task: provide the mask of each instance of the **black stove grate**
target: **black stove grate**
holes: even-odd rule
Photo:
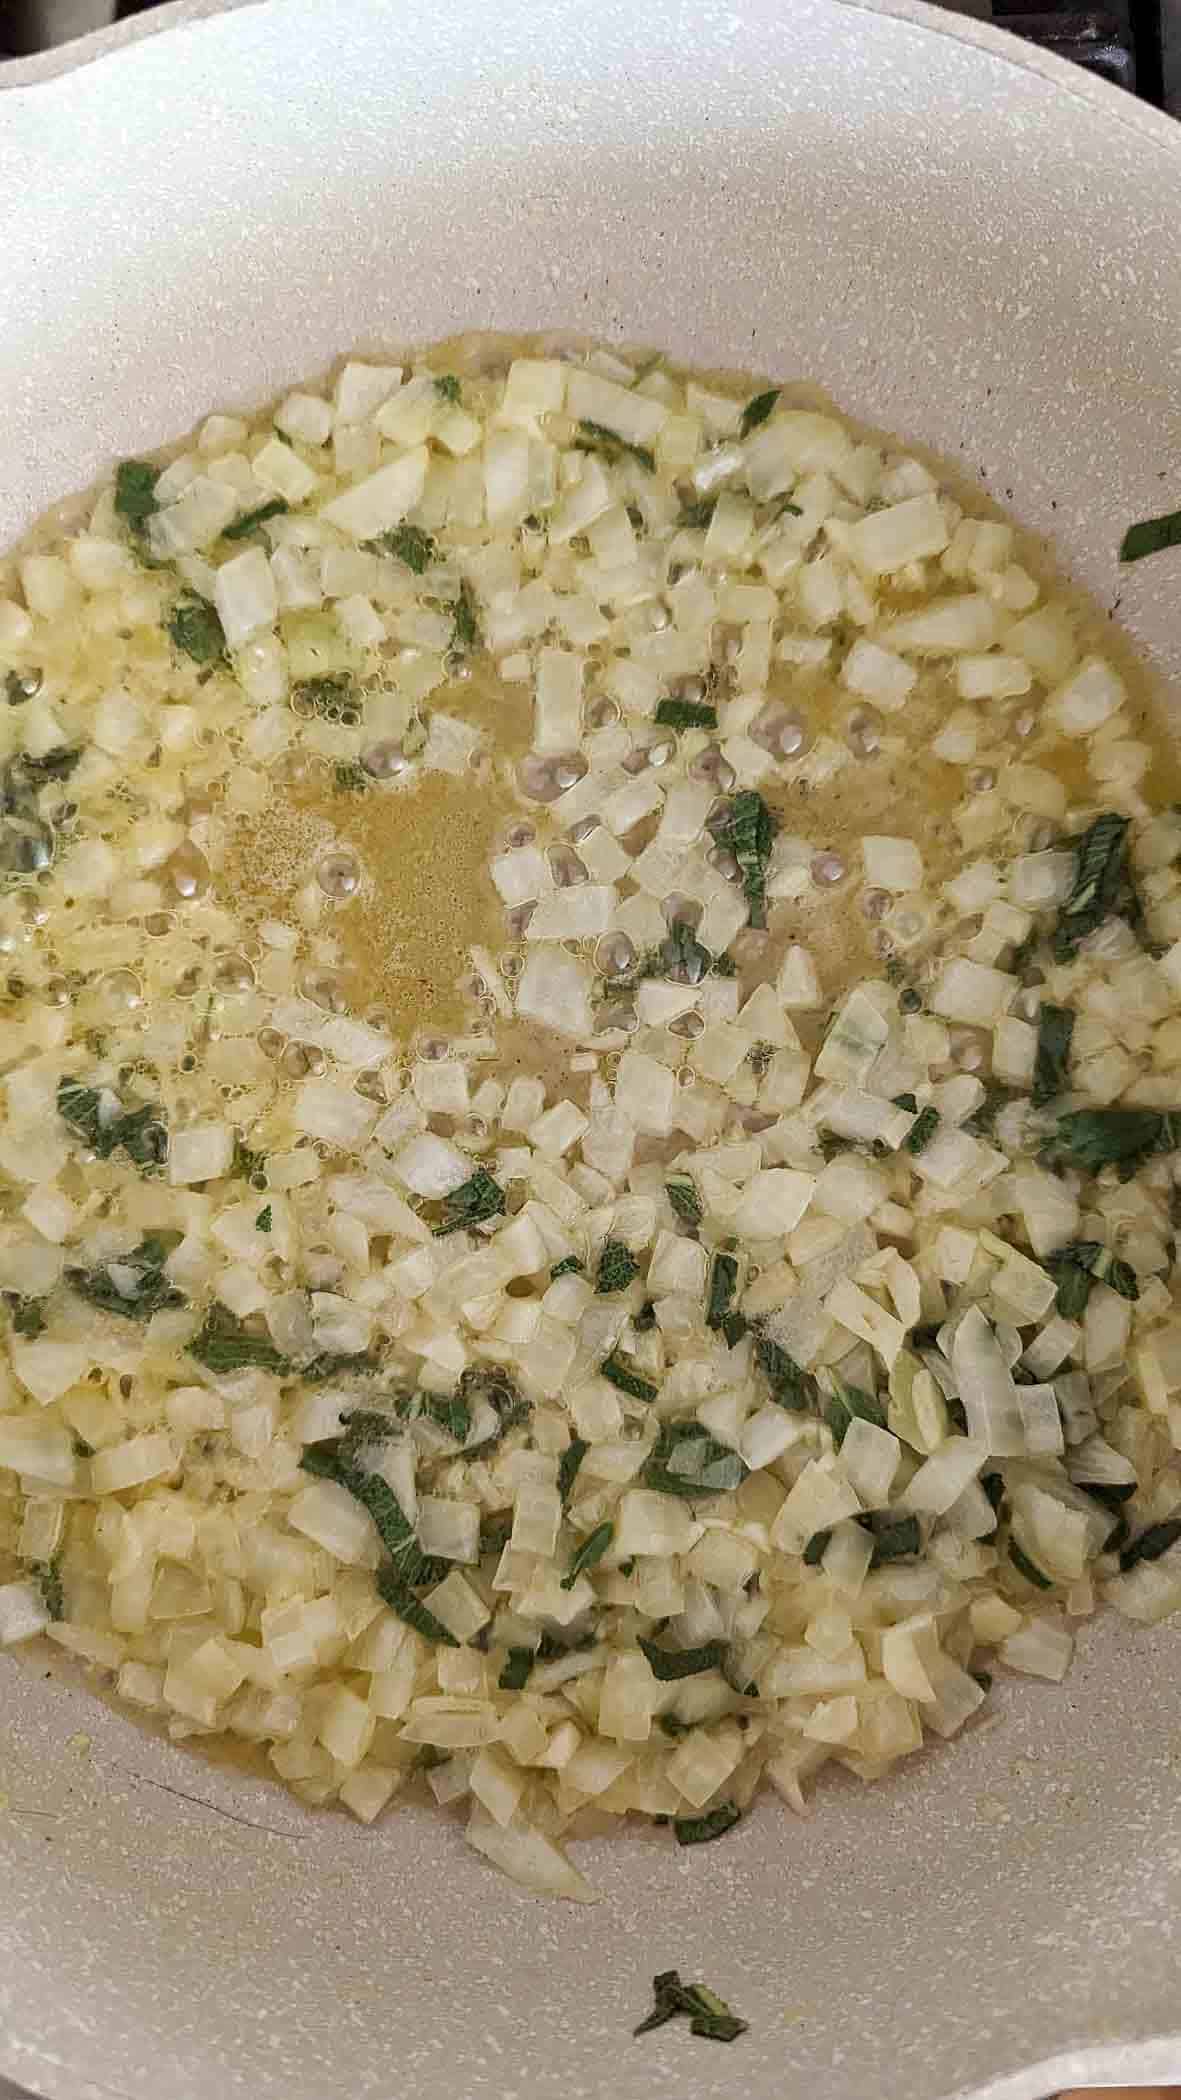
[[[1003,28],[1079,64],[1158,107],[1164,107],[1162,51],[1162,0],[1111,0],[1101,6],[1080,6],[1077,0],[1045,0],[1037,8],[1028,0],[991,0],[991,19]]]

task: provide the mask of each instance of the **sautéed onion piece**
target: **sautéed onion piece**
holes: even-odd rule
[[[594,1810],[666,1820],[683,1844],[723,1835],[767,1779],[794,1810],[830,1761],[870,1779],[980,1710],[995,1665],[1059,1681],[1080,1621],[1104,1601],[1149,1624],[1181,1605],[1181,1330],[1174,1293],[1181,1110],[1181,825],[1163,761],[1110,640],[1001,518],[976,514],[924,461],[782,391],[585,346],[465,341],[400,363],[358,359],[255,420],[215,414],[165,462],[134,461],[0,565],[1,1080],[0,1643],[50,1637],[178,1739],[238,1738],[304,1799],[372,1820],[421,1773],[437,1801],[469,1804],[471,1843],[531,1890],[593,1898],[562,1846]]]

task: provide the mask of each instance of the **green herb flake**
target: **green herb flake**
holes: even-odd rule
[[[658,1716],[658,1725],[663,1733],[671,1740],[680,1740],[692,1732],[694,1724],[683,1721],[673,1713]]]
[[[748,1475],[748,1469],[738,1453],[709,1434],[697,1421],[681,1419],[660,1423],[656,1442],[642,1469],[641,1478],[645,1486],[677,1498],[692,1500],[737,1489]]]
[[[772,388],[751,398],[742,411],[739,428],[740,437],[745,438],[753,430],[767,421],[773,412],[781,394],[781,388]]]
[[[111,1114],[100,1090],[83,1084],[76,1079],[64,1078],[57,1083],[56,1102],[58,1112],[69,1128],[102,1160],[108,1159],[119,1149],[123,1149],[134,1164],[146,1168],[162,1164],[167,1152],[167,1134],[160,1109],[155,1104],[146,1104],[134,1110],[117,1109]]]
[[[535,1651],[527,1647],[509,1647],[506,1661],[498,1678],[498,1688],[507,1691],[521,1691],[525,1686],[537,1660]]]
[[[1129,1301],[1136,1302],[1140,1296],[1137,1276],[1131,1265],[1115,1256],[1111,1249],[1095,1241],[1080,1241],[1061,1248],[1045,1258],[1044,1266],[1057,1283],[1057,1309],[1066,1319],[1077,1320],[1083,1318],[1093,1284],[1100,1281]]]
[[[572,1590],[580,1575],[597,1564],[609,1549],[614,1536],[614,1526],[612,1522],[606,1521],[596,1527],[579,1546],[572,1557],[567,1573],[561,1579],[560,1587],[565,1591]]]
[[[271,1234],[273,1222],[272,1206],[267,1204],[260,1210],[255,1219],[255,1226],[258,1231],[264,1234]]]
[[[215,664],[225,659],[226,652],[225,636],[219,616],[214,606],[196,594],[189,594],[177,604],[167,621],[167,632],[176,648],[199,665]]]
[[[291,1363],[267,1337],[250,1332],[241,1320],[216,1302],[210,1309],[199,1332],[188,1344],[188,1352],[215,1375],[227,1375],[242,1368],[252,1368],[280,1375],[291,1373]]]
[[[727,1656],[727,1644],[720,1640],[714,1640],[693,1648],[674,1650],[662,1648],[653,1641],[640,1636],[637,1643],[649,1663],[657,1681],[662,1683],[675,1682],[721,1668]]]
[[[1060,913],[1053,940],[1054,960],[1062,964],[1073,959],[1082,940],[1094,931],[1115,911],[1125,873],[1125,861],[1130,820],[1112,811],[1099,815],[1075,843],[1075,871],[1072,889]]]
[[[481,1167],[466,1181],[444,1198],[444,1220],[433,1228],[435,1236],[445,1236],[457,1230],[470,1228],[503,1214],[506,1208],[506,1195],[487,1170]]]
[[[785,1410],[798,1413],[815,1410],[819,1399],[819,1388],[814,1378],[800,1368],[783,1348],[769,1337],[760,1336],[755,1339],[754,1350],[756,1362],[769,1381],[771,1399]]]
[[[422,575],[435,560],[437,552],[435,539],[419,527],[403,524],[382,534],[374,541],[367,543],[371,550],[386,554],[399,561],[417,575]]]
[[[1122,1549],[1120,1556],[1120,1569],[1125,1572],[1137,1565],[1159,1559],[1181,1539],[1181,1517],[1166,1520],[1149,1527]]]
[[[650,448],[628,441],[607,427],[593,420],[579,419],[574,445],[579,449],[600,453],[610,463],[617,463],[623,456],[630,456],[649,473],[655,472],[655,456]]]
[[[224,529],[222,537],[229,541],[237,541],[251,537],[266,523],[277,517],[288,513],[290,507],[286,499],[276,497],[245,513]]]
[[[479,1444],[466,1448],[464,1455],[466,1459],[483,1458],[496,1448],[508,1432],[528,1420],[531,1412],[530,1405],[504,1370],[496,1365],[472,1365],[460,1375],[457,1396],[473,1409],[480,1401],[487,1401],[498,1420],[495,1430]]]
[[[30,1570],[40,1589],[44,1606],[52,1621],[59,1622],[65,1618],[65,1607],[63,1586],[61,1574],[61,1558],[60,1553],[47,1562],[31,1563]]]
[[[334,787],[336,792],[353,794],[367,792],[373,785],[373,778],[359,761],[340,761],[335,764],[333,770]]]
[[[585,1266],[583,1262],[578,1256],[571,1254],[552,1265],[550,1273],[552,1282],[567,1274],[581,1273]]]
[[[415,1595],[413,1590],[392,1565],[386,1565],[379,1570],[375,1578],[378,1593],[389,1608],[424,1639],[436,1645],[457,1647],[461,1644],[450,1631]]]
[[[460,1445],[465,1444],[471,1432],[471,1411],[467,1399],[459,1392],[451,1396],[417,1392],[397,1401],[396,1411],[399,1418],[409,1420],[428,1420]]]
[[[911,1515],[899,1517],[887,1510],[870,1513],[857,1519],[870,1533],[874,1542],[871,1569],[917,1555],[921,1551],[922,1539],[918,1519]]]
[[[1043,1001],[1039,1006],[1038,1029],[1032,1097],[1034,1107],[1039,1109],[1067,1089],[1069,1058],[1076,1017],[1073,1009]]]
[[[716,1253],[709,1277],[706,1312],[706,1326],[715,1331],[721,1328],[730,1310],[737,1288],[739,1268],[736,1257],[725,1253]]]
[[[371,1515],[383,1545],[400,1579],[412,1588],[435,1578],[436,1567],[432,1558],[423,1554],[412,1526],[392,1489],[380,1474],[366,1470],[343,1451],[338,1441],[305,1447],[300,1460],[301,1469],[318,1478],[327,1479],[344,1488]]]
[[[229,1171],[230,1177],[246,1179],[258,1190],[266,1187],[266,1156],[263,1152],[253,1149],[245,1143],[240,1134],[236,1134],[233,1157]]]
[[[557,1479],[558,1490],[563,1509],[567,1506],[579,1470],[590,1446],[589,1442],[575,1435],[570,1441],[560,1458]]]
[[[928,1105],[919,1112],[915,1122],[903,1141],[906,1151],[916,1156],[925,1150],[935,1135],[941,1120],[938,1110],[932,1105]]]
[[[130,1253],[113,1258],[91,1270],[74,1267],[65,1269],[65,1280],[76,1293],[100,1309],[129,1319],[146,1320],[159,1311],[184,1306],[185,1294],[172,1284],[164,1269],[168,1250],[159,1238],[148,1236]],[[118,1283],[111,1275],[114,1269],[121,1271]]]
[[[696,729],[716,729],[718,717],[716,708],[705,703],[695,703],[673,698],[665,698],[658,703],[654,718],[657,725],[670,728],[677,732]]]
[[[741,1311],[730,1310],[721,1321],[721,1331],[728,1346],[732,1348],[739,1344],[750,1330],[750,1323]]]
[[[475,597],[470,584],[465,580],[461,584],[459,594],[452,604],[453,624],[451,647],[455,654],[464,655],[478,651],[483,645]]]
[[[999,1471],[991,1471],[980,1476],[980,1485],[994,1512],[999,1512],[1005,1497],[1005,1480]]]
[[[434,387],[437,394],[449,403],[456,405],[461,401],[461,380],[456,374],[444,374],[434,378]]]
[[[642,975],[664,975],[677,983],[699,984],[715,965],[715,959],[704,945],[698,941],[692,927],[684,920],[677,920],[645,966]]]
[[[41,1336],[47,1328],[43,1310],[44,1300],[6,1292],[2,1295],[9,1308],[13,1332],[24,1339],[35,1339]]]
[[[1120,563],[1127,564],[1181,544],[1181,510],[1137,522],[1126,531],[1119,552]]]
[[[733,1802],[727,1801],[699,1816],[673,1817],[673,1830],[678,1843],[683,1847],[712,1841],[723,1836],[741,1820],[740,1811]]]
[[[158,470],[144,462],[132,460],[120,463],[116,471],[114,505],[116,515],[123,519],[134,534],[140,535],[144,533],[148,519],[161,508],[154,493],[159,474]]]
[[[1086,1302],[1091,1296],[1091,1272],[1062,1256],[1051,1256],[1047,1262],[1048,1271],[1057,1281],[1057,1308],[1064,1319],[1081,1319],[1086,1311]]]
[[[632,1253],[622,1241],[610,1238],[603,1242],[596,1275],[595,1290],[598,1295],[607,1295],[627,1288],[639,1274],[639,1265]]]
[[[777,820],[759,793],[751,788],[734,795],[730,802],[723,822],[715,833],[717,843],[731,852],[742,874],[744,894],[749,905],[749,924],[756,929],[766,928],[765,879],[777,829]]]
[[[836,1448],[840,1451],[851,1421],[857,1417],[883,1429],[887,1426],[885,1414],[875,1397],[837,1378],[837,1392],[826,1404],[824,1418],[832,1433]]]
[[[1034,1586],[1042,1590],[1049,1590],[1054,1586],[1052,1579],[1048,1576],[1034,1563],[1015,1539],[1010,1538],[1008,1545],[1008,1555],[1011,1562],[1021,1575]]]
[[[512,1513],[481,1518],[479,1537],[479,1552],[481,1559],[502,1554],[510,1541],[513,1525]]]
[[[690,2019],[690,2032],[698,2036],[730,2043],[748,2029],[748,2023],[739,2018],[717,1994],[702,1985],[684,1986],[676,1970],[657,1974],[653,1981],[653,2010],[633,2031],[637,2037],[657,2029],[676,2017],[684,2015]],[[668,1733],[686,1733],[685,1725],[677,1723]],[[673,1717],[662,1717],[662,1727]],[[690,1838],[681,1842],[701,1841]]]
[[[340,1418],[344,1434],[334,1447],[340,1456],[353,1461],[360,1451],[381,1448],[395,1432],[395,1420],[381,1411],[365,1409],[353,1409],[342,1413]]]
[[[600,1373],[620,1391],[641,1402],[650,1403],[658,1397],[659,1389],[658,1384],[640,1373],[616,1351],[612,1351],[600,1364]]]
[[[1160,1111],[1134,1108],[1083,1109],[1059,1116],[1051,1149],[1077,1166],[1094,1173],[1111,1164],[1131,1172],[1153,1154],[1175,1151],[1181,1142],[1181,1110]]]

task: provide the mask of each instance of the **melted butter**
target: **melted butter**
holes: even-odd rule
[[[289,918],[294,900],[326,851],[351,847],[362,865],[362,883],[355,897],[326,909],[319,930],[337,938],[342,963],[356,982],[358,1010],[380,1005],[391,1033],[407,1044],[420,1030],[459,1031],[467,1025],[471,1006],[462,986],[471,973],[472,944],[502,945],[504,916],[487,868],[514,805],[513,795],[498,772],[476,790],[471,778],[424,771],[404,788],[373,787],[357,792],[337,792],[326,768],[323,781],[292,787],[276,781],[268,806],[236,839],[218,881],[225,900],[249,896],[254,916]]]

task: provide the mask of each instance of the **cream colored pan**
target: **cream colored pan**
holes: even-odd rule
[[[1181,691],[1181,566],[1168,555],[1118,577],[1114,551],[1127,521],[1181,500],[1181,133],[1165,117],[1001,35],[905,0],[275,0],[224,13],[180,5],[46,61],[0,72],[0,545],[119,455],[163,441],[212,407],[260,400],[351,346],[430,339],[464,326],[565,327],[657,343],[701,362],[818,379],[851,411],[959,459],[1031,527],[1056,534],[1067,563],[1118,615],[1176,693]],[[593,1910],[537,1903],[492,1874],[447,1822],[410,1809],[367,1830],[156,1740],[27,1661],[0,1661],[0,2073],[52,2100],[561,2100],[952,2100],[1019,2100],[1081,2081],[1181,2078],[1181,1646],[1178,1631],[1098,1624],[1066,1686],[1007,1684],[994,1723],[876,1788],[824,1783],[808,1823],[767,1800],[727,1843],[694,1852],[627,1838],[585,1848],[603,1902]],[[652,1972],[672,1965],[714,1985],[751,2023],[733,2049],[693,2041],[679,2026],[633,2042]]]

